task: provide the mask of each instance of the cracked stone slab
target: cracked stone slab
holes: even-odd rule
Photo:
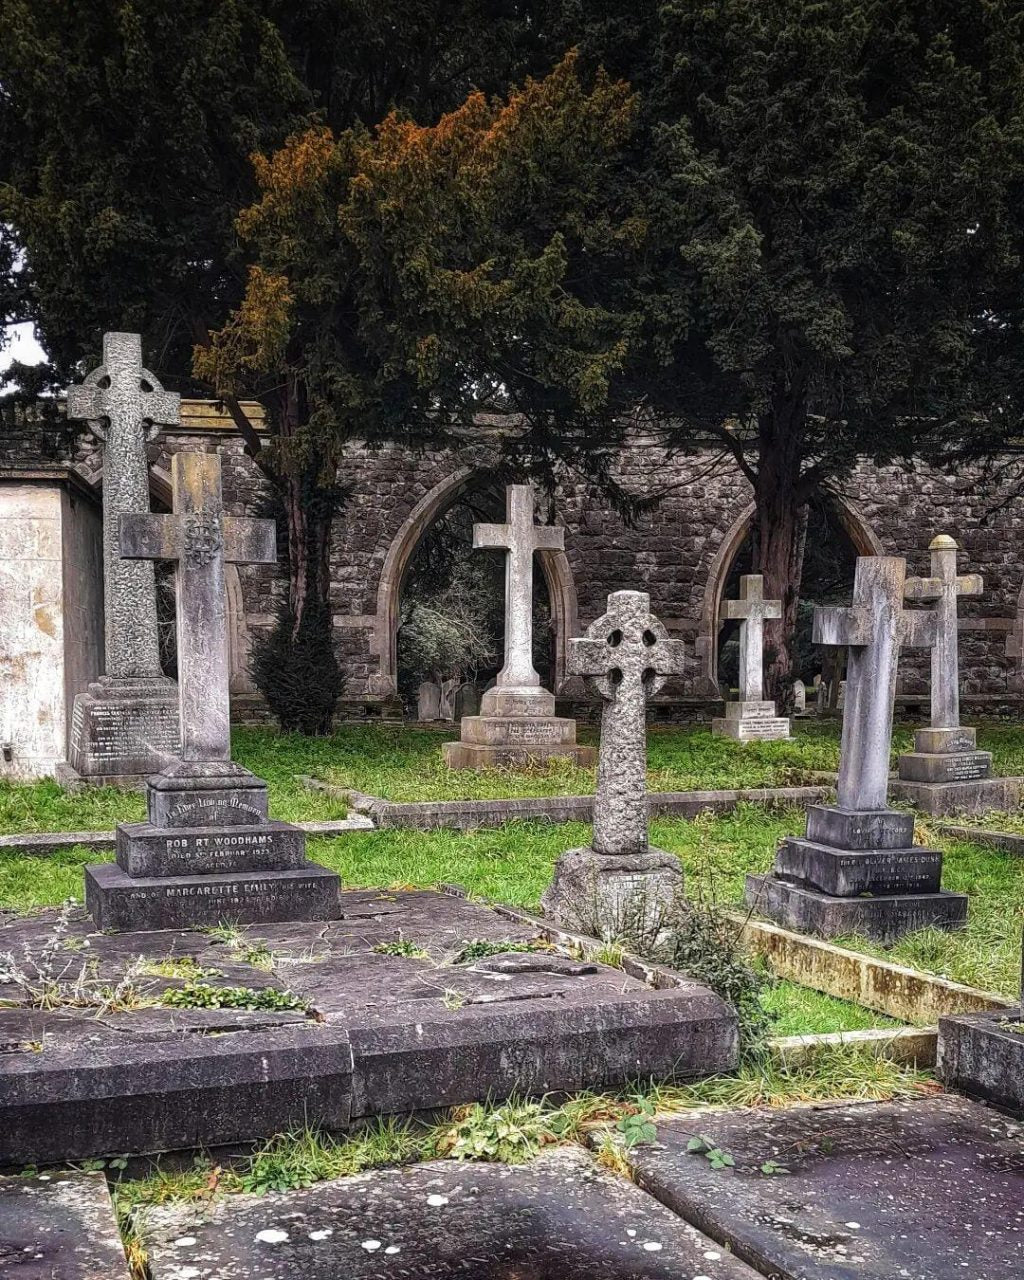
[[[689,1078],[731,1069],[737,1054],[736,1014],[707,988],[691,983],[581,960],[568,946],[558,951],[542,940],[541,923],[446,892],[343,892],[338,920],[257,924],[232,933],[174,930],[108,936],[97,932],[80,911],[66,923],[67,971],[73,979],[84,964],[95,966],[94,981],[111,988],[140,955],[157,971],[136,984],[146,1003],[97,1016],[97,1008],[31,1008],[22,990],[5,988],[14,1006],[0,1009],[0,1162],[33,1162],[161,1151],[263,1139],[307,1122],[338,1131],[359,1117],[417,1111],[515,1094],[614,1087],[640,1076]],[[308,1009],[278,1015],[247,1009],[181,1009],[154,1003],[169,988],[187,985],[188,967],[160,971],[160,959],[193,959],[204,971],[196,979],[212,987],[277,988],[308,1002]],[[54,928],[56,912],[0,923],[0,950],[39,952]],[[490,944],[469,963],[453,962],[472,940]],[[536,952],[513,949],[535,941]]]
[[[129,1273],[105,1179],[100,1173],[54,1173],[26,1177],[0,1178],[0,1275],[15,1280],[129,1280]]]
[[[518,1166],[439,1162],[326,1182],[296,1193],[225,1197],[199,1213],[193,1209],[158,1209],[149,1216],[146,1238],[153,1280],[292,1280],[300,1275],[304,1280],[373,1280],[391,1275],[409,1280],[555,1280],[758,1280],[755,1273],[627,1181],[605,1174],[580,1149],[565,1148]]]
[[[677,1119],[659,1124],[657,1145],[636,1148],[630,1157],[639,1185],[765,1275],[787,1280],[1009,1280],[1024,1274],[1024,1126],[990,1109],[952,1094],[908,1101],[837,1106],[727,1111]],[[689,1139],[705,1134],[734,1159],[735,1167],[715,1170],[703,1156],[686,1152]],[[760,1169],[769,1160],[789,1171],[768,1177]]]

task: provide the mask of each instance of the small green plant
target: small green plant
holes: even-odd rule
[[[204,927],[201,931],[214,940],[236,948],[243,943],[243,935],[239,927],[229,922],[220,922],[216,925]]]
[[[454,1123],[439,1139],[436,1146],[437,1154],[454,1159],[520,1163],[532,1158],[542,1147],[561,1140],[565,1120],[559,1111],[551,1111],[541,1102],[523,1102],[512,1099],[497,1108],[478,1103],[458,1109],[454,1115]]]
[[[614,943],[603,943],[591,953],[589,958],[595,962],[613,968],[622,969],[625,951],[622,945]]]
[[[687,1144],[687,1153],[703,1155],[714,1170],[734,1167],[735,1163],[733,1156],[719,1148],[714,1140],[704,1135],[691,1137]]]
[[[766,1176],[777,1176],[789,1174],[789,1169],[773,1160],[769,1159],[762,1163],[760,1167],[760,1172]]]
[[[626,1148],[631,1149],[639,1144],[655,1142],[657,1135],[657,1128],[654,1120],[655,1106],[651,1098],[641,1097],[636,1102],[633,1109],[618,1120],[616,1127],[622,1135]]]
[[[552,944],[538,940],[534,941],[526,941],[474,939],[463,943],[453,959],[452,964],[470,964],[482,959],[501,954],[512,953],[547,952],[554,950]]]
[[[240,960],[256,968],[269,971],[273,969],[275,956],[270,947],[264,941],[258,941],[250,945],[237,949],[236,954]]]
[[[400,934],[398,939],[379,943],[372,948],[373,952],[377,954],[396,956],[419,957],[424,957],[430,954],[416,944],[403,938]]]
[[[454,1011],[464,1006],[467,1000],[467,996],[459,990],[450,988],[445,990],[442,996],[442,1003],[445,1008],[450,1011]]]
[[[742,947],[739,927],[717,908],[686,904],[674,913],[668,924],[667,938],[653,953],[654,959],[706,985],[734,1007],[738,1016],[741,1046],[745,1054],[755,1053],[763,1048],[775,1016],[764,1007],[762,996],[773,980],[749,960]]]
[[[308,1002],[290,992],[272,988],[254,989],[235,986],[218,987],[202,982],[189,982],[183,987],[170,990],[164,993],[160,1001],[165,1005],[180,1008],[238,1009],[270,1011],[304,1011],[308,1009]]]

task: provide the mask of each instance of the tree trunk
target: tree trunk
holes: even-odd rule
[[[797,659],[795,641],[807,522],[807,503],[801,484],[806,409],[803,402],[779,396],[773,401],[771,409],[759,417],[759,463],[755,486],[755,513],[753,527],[753,569],[764,576],[765,596],[782,600],[782,618],[765,624],[765,697],[776,701],[780,714],[791,708]]]
[[[289,570],[289,613],[291,617],[293,639],[297,638],[309,611],[326,613],[328,608],[330,576],[329,551],[335,504],[334,486],[321,484],[321,462],[315,457],[300,464],[293,455],[284,459],[281,494],[287,531]],[[285,452],[292,451],[296,436],[305,424],[306,409],[304,389],[296,379],[289,377],[282,391],[280,432]]]

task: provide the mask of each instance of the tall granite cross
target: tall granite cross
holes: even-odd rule
[[[721,620],[741,620],[740,635],[739,684],[740,700],[754,702],[763,700],[763,625],[765,620],[782,618],[781,600],[764,598],[764,582],[762,574],[741,575],[739,599],[722,601]]]
[[[867,557],[857,558],[852,607],[817,607],[814,614],[813,641],[817,644],[849,647],[837,799],[841,810],[872,811],[886,809],[888,788],[889,760],[898,658],[901,646],[926,647],[935,644],[937,627],[935,613],[903,610],[906,564],[902,557]]]
[[[121,554],[127,558],[175,561],[179,689],[183,761],[230,760],[228,633],[224,567],[226,563],[270,563],[276,560],[275,526],[273,520],[230,517],[224,514],[219,456],[191,452],[175,454],[172,460],[173,511],[171,515],[122,515],[120,525]]]
[[[571,674],[582,675],[603,700],[598,774],[594,808],[592,849],[611,855],[648,852],[648,821],[646,797],[646,701],[662,687],[667,676],[684,671],[684,641],[669,639],[662,623],[651,613],[648,593],[621,590],[608,596],[608,611],[588,628],[586,636],[569,641],[568,668]]]
[[[161,678],[153,564],[120,559],[118,525],[121,514],[149,512],[150,504],[145,440],[156,425],[176,425],[180,420],[180,396],[163,390],[158,380],[142,365],[141,338],[139,334],[108,332],[103,337],[103,363],[90,373],[82,386],[68,388],[67,417],[87,420],[91,430],[104,442],[103,488],[105,640],[105,671],[113,679]]]
[[[957,575],[957,543],[949,535],[937,535],[929,545],[931,556],[931,575],[925,578],[911,577],[905,580],[906,599],[934,601],[937,624],[936,638],[931,654],[931,727],[936,728],[959,728],[958,596],[980,596],[983,590],[983,578],[978,574]]]
[[[505,688],[533,688],[540,686],[540,677],[532,662],[533,556],[539,550],[561,550],[564,546],[564,531],[561,527],[535,525],[533,521],[534,496],[530,485],[509,485],[506,490],[507,520],[506,524],[476,524],[473,528],[473,545],[475,549],[499,548],[506,550],[505,654],[503,666],[496,679],[497,686]]]

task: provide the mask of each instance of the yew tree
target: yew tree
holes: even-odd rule
[[[609,400],[609,384],[623,364],[632,320],[599,301],[600,282],[635,245],[636,228],[609,205],[607,193],[635,108],[628,87],[598,72],[584,84],[570,55],[547,76],[497,99],[473,92],[460,107],[425,127],[395,112],[373,129],[357,127],[338,133],[322,125],[303,130],[273,154],[254,157],[260,198],[240,214],[236,228],[249,258],[245,297],[225,325],[195,351],[195,373],[231,405],[246,431],[240,399],[258,396],[278,428],[274,448],[288,485],[285,500],[290,561],[289,606],[274,644],[279,666],[306,666],[304,628],[311,646],[327,615],[328,561],[336,470],[348,440],[455,446],[480,439],[482,414],[509,427],[494,440],[510,470],[528,456],[533,474],[545,474],[559,461],[583,465],[591,475],[606,470],[622,434]]]
[[[784,600],[784,619],[768,629],[770,689],[778,697],[790,688],[807,503],[813,494],[841,488],[856,460],[945,462],[988,454],[1020,426],[1024,374],[1022,239],[1024,200],[1024,10],[1013,0],[681,0],[635,7],[613,0],[596,0],[584,10],[567,3],[567,29],[580,22],[586,56],[629,78],[639,95],[640,115],[628,177],[618,199],[633,206],[647,231],[643,251],[614,289],[617,305],[641,318],[642,341],[630,368],[634,398],[676,447],[714,440],[751,485],[754,502],[754,569],[765,574],[767,592]]]

